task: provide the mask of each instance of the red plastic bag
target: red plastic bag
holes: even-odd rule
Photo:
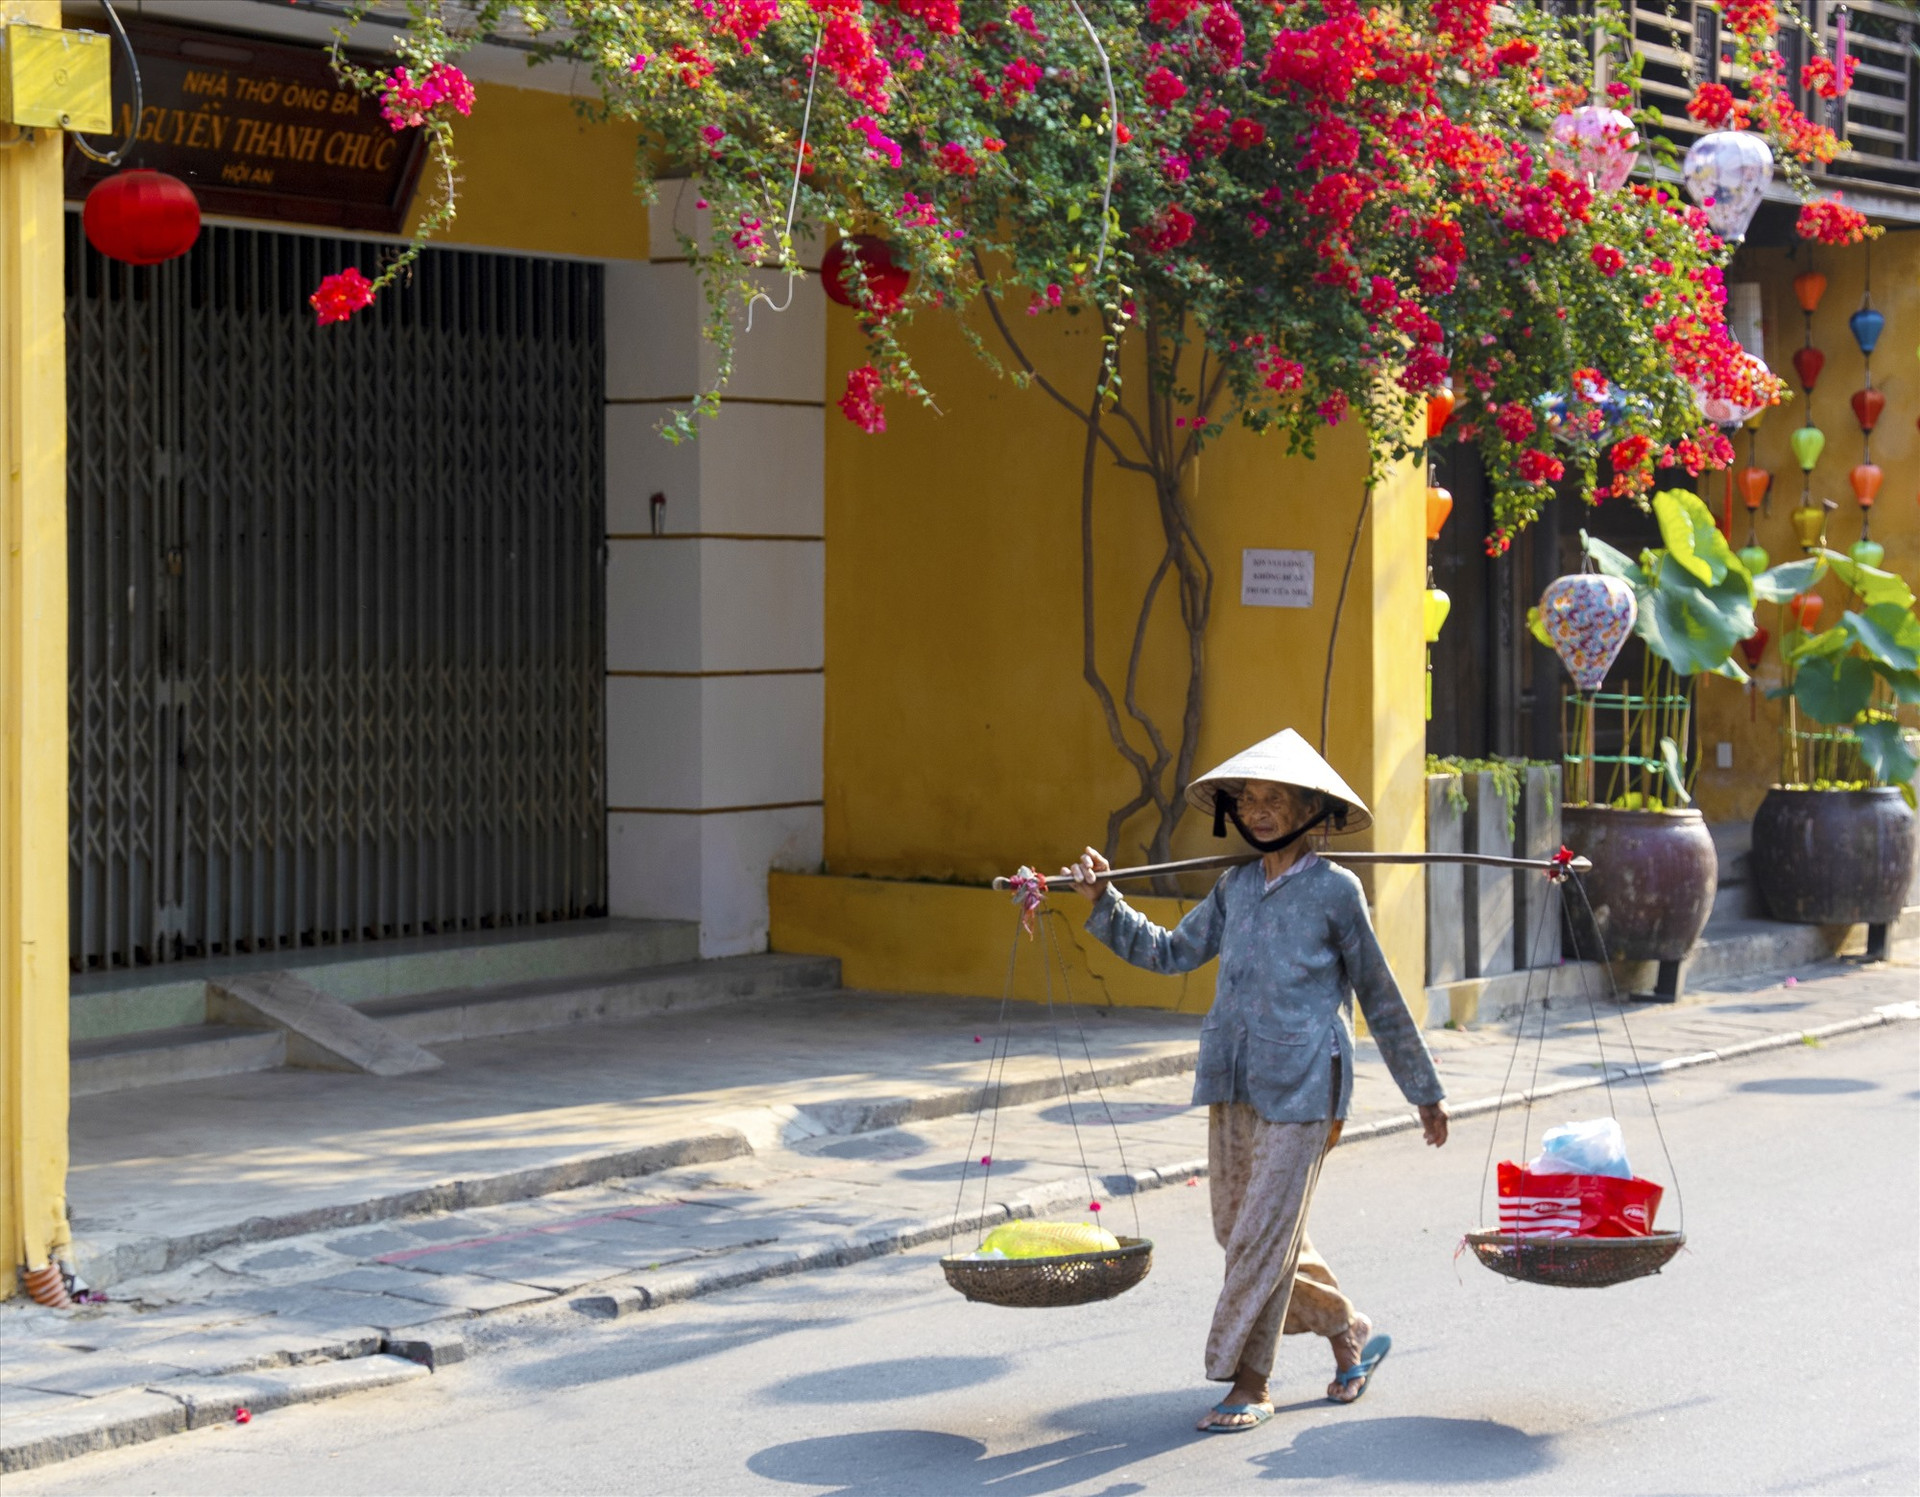
[[[1535,1174],[1512,1162],[1502,1162],[1497,1173],[1501,1231],[1529,1237],[1630,1237],[1651,1235],[1663,1188],[1645,1179],[1549,1173]]]

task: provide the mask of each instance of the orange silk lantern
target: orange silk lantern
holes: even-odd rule
[[[1436,440],[1445,429],[1456,407],[1456,399],[1451,389],[1446,389],[1429,396],[1427,403],[1426,425],[1428,441]]]
[[[1426,537],[1431,542],[1437,542],[1453,507],[1453,497],[1449,491],[1441,487],[1429,485],[1426,491]]]
[[[1794,620],[1796,628],[1803,632],[1813,632],[1823,609],[1823,599],[1817,594],[1802,593],[1792,596],[1787,605],[1787,610]]]
[[[1745,506],[1750,510],[1759,509],[1772,483],[1771,471],[1750,466],[1740,471],[1739,480],[1744,496]]]
[[[1863,432],[1872,432],[1886,404],[1886,396],[1877,389],[1869,387],[1854,393],[1849,401]]]
[[[1816,310],[1827,286],[1827,278],[1822,274],[1809,270],[1795,277],[1792,284],[1796,298],[1803,312],[1810,314]]]
[[[1870,508],[1875,501],[1883,480],[1883,473],[1879,466],[1870,462],[1864,462],[1853,467],[1850,473],[1850,483],[1860,505],[1864,508]]]

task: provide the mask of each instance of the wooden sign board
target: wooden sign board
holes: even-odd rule
[[[144,106],[136,146],[121,166],[150,168],[178,177],[192,188],[205,213],[395,233],[401,231],[424,150],[424,133],[416,127],[395,132],[381,115],[378,99],[344,86],[335,78],[324,45],[300,46],[129,19],[126,26],[139,61]],[[132,126],[132,84],[124,49],[114,47],[114,134],[89,138],[96,150],[111,150]],[[77,201],[114,169],[90,161],[69,145],[66,170],[66,197]],[[363,66],[381,66],[380,60],[354,56]]]

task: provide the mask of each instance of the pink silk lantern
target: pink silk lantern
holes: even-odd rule
[[[1623,647],[1637,619],[1637,605],[1632,588],[1624,580],[1595,573],[1566,575],[1551,583],[1540,599],[1540,619],[1554,647],[1579,689],[1589,693],[1597,690]]]
[[[1631,119],[1625,113],[1600,105],[1588,105],[1558,115],[1549,130],[1548,151],[1550,162],[1578,180],[1591,180],[1593,191],[1602,194],[1613,193],[1624,185],[1637,162],[1639,137]]]

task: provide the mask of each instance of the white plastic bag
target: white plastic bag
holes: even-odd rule
[[[1608,1176],[1625,1179],[1634,1178],[1626,1153],[1622,1131],[1616,1119],[1607,1118],[1571,1123],[1548,1130],[1543,1136],[1541,1153],[1525,1167],[1532,1174],[1570,1174]]]

